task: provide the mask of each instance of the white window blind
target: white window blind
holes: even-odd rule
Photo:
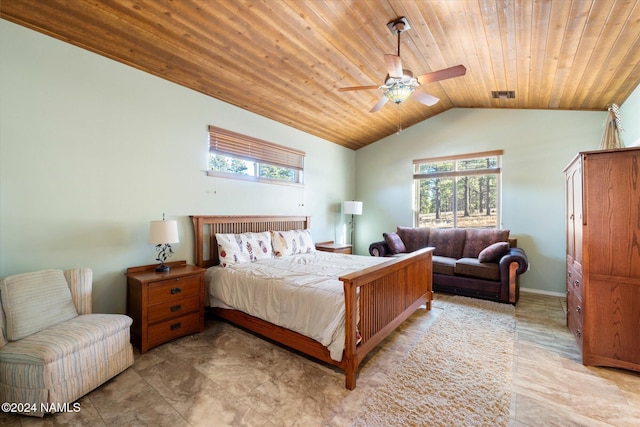
[[[210,151],[216,152],[222,154],[241,158],[252,161],[299,170],[303,170],[305,153],[300,151],[234,132],[213,126],[209,126],[209,141]]]

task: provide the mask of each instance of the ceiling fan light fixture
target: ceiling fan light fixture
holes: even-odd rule
[[[402,83],[397,83],[385,90],[384,94],[388,99],[396,104],[399,104],[406,100],[412,94],[416,87],[410,85],[406,85]]]

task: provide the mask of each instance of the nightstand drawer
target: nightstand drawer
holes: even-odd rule
[[[168,319],[182,316],[189,313],[199,311],[200,299],[198,295],[181,299],[151,306],[148,309],[148,323],[151,324]]]
[[[165,321],[148,327],[148,346],[152,347],[178,337],[200,331],[200,313],[196,312],[191,314]]]
[[[200,292],[201,282],[200,276],[189,276],[187,277],[183,277],[161,281],[150,284],[148,298],[148,304],[153,305],[168,302],[176,301],[189,296],[198,296]]]

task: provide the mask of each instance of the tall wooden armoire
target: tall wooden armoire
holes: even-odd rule
[[[640,372],[640,147],[611,150],[583,152],[579,153],[564,171],[566,175],[566,261],[567,325],[574,335],[581,351],[584,365],[617,367]]]

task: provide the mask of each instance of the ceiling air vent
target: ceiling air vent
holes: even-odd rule
[[[493,99],[515,99],[515,91],[492,91],[491,94]]]

